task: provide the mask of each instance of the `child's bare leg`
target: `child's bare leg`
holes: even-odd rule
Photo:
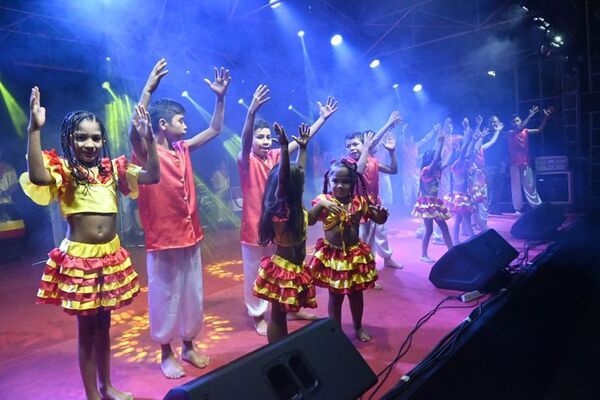
[[[268,325],[265,319],[264,320],[264,315],[263,315],[256,317],[252,317],[253,321],[253,324],[257,333],[258,334],[262,336],[266,336],[267,334]]]
[[[436,224],[440,227],[444,241],[449,251],[453,246],[453,243],[451,238],[450,235],[448,227],[445,221],[441,219],[436,219]]]
[[[364,300],[362,291],[357,291],[359,292],[354,292],[348,295],[353,323],[356,335],[359,340],[365,342],[371,340],[371,336],[362,326],[362,318],[364,306]]]
[[[458,213],[454,214],[455,220],[454,218],[453,233],[453,241],[454,243],[458,243],[460,242],[459,237],[460,231],[460,227],[463,221],[463,219],[462,214]]]
[[[329,316],[336,320],[341,326],[341,310],[344,298],[344,295],[339,294],[329,290],[328,312]]]
[[[299,311],[297,312],[293,312],[287,313],[287,319],[290,320],[316,320],[317,316],[314,314],[307,312],[303,311]]]
[[[83,316],[77,315],[78,327],[78,356],[80,372],[82,379],[87,400],[100,400],[101,398],[97,388],[96,373],[97,366],[96,357],[96,343],[97,323],[95,315]]]
[[[267,334],[268,342],[271,343],[275,342],[279,340],[288,334],[287,320],[286,316],[286,312],[281,309],[281,304],[277,302],[273,302],[271,305],[271,319],[268,325]]]
[[[181,366],[176,360],[172,348],[170,344],[161,345],[161,370],[164,376],[170,379],[176,379],[185,376],[185,371]]]
[[[428,255],[428,248],[430,239],[433,232],[433,220],[429,218],[423,218],[425,228],[425,232],[422,239],[422,254],[420,258],[421,261],[430,262],[434,262]]]
[[[110,361],[111,357],[110,346],[110,335],[111,311],[101,311],[96,316],[97,327],[96,340],[97,364],[97,370],[99,385],[99,391],[103,399],[116,400],[129,400],[133,399],[132,394],[120,391],[112,386],[110,375]]]
[[[474,232],[472,226],[472,215],[471,213],[468,213],[463,216],[465,224],[464,227],[465,231],[468,237],[470,237],[474,236]]]
[[[204,368],[209,365],[210,360],[208,356],[198,353],[195,349],[192,341],[183,340],[183,346],[181,355],[183,360],[188,362],[194,366],[198,368]]]

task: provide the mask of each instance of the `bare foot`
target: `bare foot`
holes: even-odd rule
[[[209,365],[210,360],[208,356],[199,354],[193,347],[191,348],[182,350],[182,356],[181,354],[183,360],[188,362],[198,368],[204,368]]]
[[[365,342],[369,341],[373,338],[372,337],[365,329],[361,327],[362,328],[357,329],[356,332],[356,336],[360,341]]]
[[[300,312],[293,312],[287,313],[287,319],[290,320],[316,320],[317,316],[314,314],[302,311],[298,311]]]
[[[185,372],[183,368],[176,360],[172,352],[168,356],[163,358],[161,362],[161,370],[163,374],[166,378],[172,379],[176,379],[181,378],[185,376]]]
[[[424,262],[429,263],[434,263],[437,261],[433,259],[432,259],[428,256],[421,256],[419,259]]]
[[[134,398],[132,394],[130,393],[120,391],[113,387],[110,385],[99,389],[102,400],[133,400]]]
[[[375,282],[374,285],[373,289],[376,290],[382,290],[383,288],[383,287],[379,282]]]
[[[384,267],[400,269],[404,268],[403,267],[403,265],[398,263],[394,260],[391,258],[389,258],[384,260]]]
[[[263,316],[259,316],[261,317],[253,317],[253,323],[255,328],[258,335],[265,336],[267,335],[267,329],[268,325]]]

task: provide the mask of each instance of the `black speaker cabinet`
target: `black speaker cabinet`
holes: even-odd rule
[[[519,218],[513,225],[510,231],[512,236],[516,238],[528,240],[544,240],[549,239],[556,235],[558,229],[566,219],[564,212],[561,208],[548,202],[545,202],[540,205],[528,211]]]
[[[334,320],[329,317],[314,322],[294,332],[278,342],[267,345],[205,375],[169,391],[164,400],[256,399],[298,400],[303,399],[341,400],[357,398],[376,383],[377,379],[374,373]]]
[[[489,229],[476,235],[464,242],[456,245],[442,256],[432,267],[429,277],[430,281],[438,288],[466,291],[478,290],[483,291],[489,291],[495,279],[500,275],[502,270],[513,260],[517,257],[518,253],[508,242],[493,229]]]
[[[536,172],[535,178],[537,191],[544,202],[560,205],[571,205],[573,202],[572,175],[570,170],[565,170],[563,171],[552,171]]]

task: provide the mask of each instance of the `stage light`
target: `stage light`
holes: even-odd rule
[[[419,92],[421,91],[423,87],[422,84],[418,83],[419,84],[414,85],[413,90],[415,92]]]
[[[528,13],[531,11],[526,7],[528,6],[522,5],[521,4],[521,8],[526,12],[524,13]]]
[[[394,90],[395,89],[397,90],[399,88],[399,84],[398,83],[394,83],[392,86]]]
[[[245,99],[241,98],[239,99],[238,100],[238,104],[242,105],[244,104],[244,100]]]
[[[370,62],[369,67],[373,69],[378,67],[380,65],[380,61],[379,59],[375,59]]]
[[[305,34],[306,33],[302,30],[301,30],[297,32],[298,37],[303,38]]]
[[[105,61],[110,62],[111,62],[112,58],[111,60],[111,57],[107,56],[106,58],[105,56]]]
[[[560,43],[563,41],[561,36],[560,35],[556,35],[555,37],[554,35],[554,40],[555,42]]]
[[[186,70],[185,73],[189,75],[191,72],[190,70]]]
[[[494,70],[491,70],[487,71],[487,74],[492,77],[495,77],[496,75],[496,71]]]
[[[293,105],[290,104],[288,107],[288,110],[291,110],[289,111],[293,110]]]
[[[336,34],[331,37],[330,42],[332,46],[338,46],[342,43],[343,39],[341,35],[337,34]]]
[[[280,7],[282,5],[282,1],[284,0],[269,0],[269,4],[272,9],[274,9]]]
[[[106,82],[103,82],[101,86],[102,88],[107,90],[110,89],[110,83],[108,81],[104,81]]]
[[[182,91],[181,96],[184,97],[189,97],[189,94],[187,90],[183,90],[185,91]]]

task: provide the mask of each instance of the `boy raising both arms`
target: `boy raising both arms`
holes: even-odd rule
[[[149,110],[155,133],[161,172],[160,183],[153,186],[141,186],[138,202],[141,221],[144,229],[146,242],[148,281],[148,297],[151,337],[162,346],[161,369],[166,378],[179,378],[185,375],[184,369],[176,360],[170,343],[178,336],[183,342],[181,358],[199,368],[208,366],[209,358],[194,350],[193,341],[201,329],[203,320],[203,301],[202,268],[200,241],[204,238],[199,218],[190,152],[199,148],[221,133],[223,127],[225,94],[231,79],[228,70],[215,69],[215,81],[203,80],[216,95],[216,102],[210,126],[205,130],[188,139],[183,139],[187,129],[184,119],[185,108],[179,103],[169,99],[161,99],[152,103]],[[151,96],[167,72],[167,61],[162,59],[153,67],[141,96],[140,103],[147,107]],[[133,125],[130,131],[130,140],[137,159],[145,160],[146,149]]]
[[[272,168],[280,162],[280,149],[271,149],[272,141],[270,125],[262,120],[256,121],[256,115],[261,106],[270,99],[268,86],[260,84],[256,90],[251,103],[249,107],[242,134],[242,149],[238,156],[238,167],[240,175],[243,198],[241,233],[241,244],[245,286],[244,287],[244,298],[249,316],[252,317],[254,326],[258,334],[265,336],[267,332],[267,322],[263,319],[268,306],[268,301],[253,296],[253,287],[257,274],[260,262],[263,257],[272,257],[274,250],[274,246],[260,247],[258,231],[259,220],[262,210],[262,200],[267,178]],[[319,101],[320,115],[310,128],[310,138],[314,135],[328,118],[337,110],[337,103],[333,97],[329,97],[324,107]],[[313,316],[301,312],[287,317],[301,319],[313,319]],[[299,148],[299,144],[294,141],[288,144],[288,150],[290,154]]]

